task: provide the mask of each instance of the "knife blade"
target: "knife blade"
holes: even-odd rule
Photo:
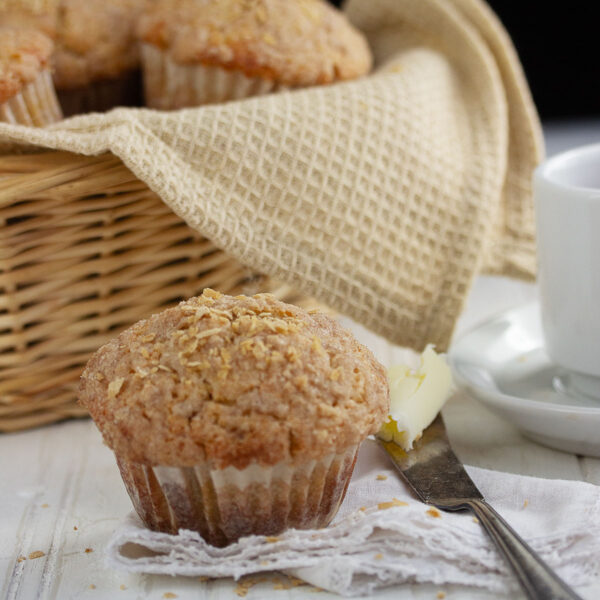
[[[478,517],[479,521],[513,571],[527,596],[532,600],[582,600],[579,596],[561,580],[484,499],[482,495],[451,448],[442,416],[440,413],[414,445],[413,449],[407,452],[393,441],[378,441],[404,479],[420,500],[439,509],[450,511],[470,510]]]

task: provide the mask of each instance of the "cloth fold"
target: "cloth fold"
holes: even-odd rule
[[[251,268],[279,278],[336,309],[396,343],[420,350],[429,342],[445,350],[475,274],[481,271],[531,277],[535,271],[535,245],[530,176],[542,153],[540,127],[518,59],[502,26],[482,0],[350,0],[344,8],[352,21],[366,33],[377,62],[372,75],[355,81],[168,113],[139,109],[118,109],[106,114],[75,117],[41,131],[0,122],[0,143],[19,142],[85,154],[114,153],[193,228]]]
[[[501,592],[516,589],[515,579],[471,513],[442,513],[417,501],[409,492],[391,466],[390,461],[372,440],[363,444],[346,498],[333,524],[322,530],[288,531],[275,540],[261,536],[248,537],[231,546],[219,549],[207,545],[196,533],[183,530],[176,536],[148,531],[133,514],[115,532],[107,549],[107,561],[111,567],[132,572],[215,577],[235,577],[267,571],[282,570],[321,588],[347,596],[366,595],[381,587],[404,583],[463,584]],[[487,499],[548,564],[573,586],[590,584],[600,578],[600,487],[581,482],[539,479],[471,467],[467,470]]]

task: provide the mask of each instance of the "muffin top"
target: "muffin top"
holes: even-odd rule
[[[321,313],[310,313],[265,294],[231,297],[207,289],[203,294],[136,324],[94,353],[81,377],[79,401],[88,408],[109,447],[127,460],[154,465],[192,466],[206,460],[218,469],[233,466],[240,470],[253,463],[267,467],[283,460],[295,463],[324,456],[361,442],[367,435],[376,432],[388,413],[389,395],[386,372],[369,351],[333,319]]]
[[[141,10],[149,0],[60,0],[56,22],[56,51],[53,59],[54,65],[54,83],[59,90],[83,86],[98,80],[115,78],[137,67],[139,63],[139,56],[137,40],[135,34],[135,26]]]
[[[151,0],[48,0],[35,10],[30,9],[25,1],[15,6],[9,5],[9,10],[0,12],[1,23],[35,26],[53,39],[55,43],[55,51],[52,59],[54,84],[59,89],[68,89],[84,86],[99,80],[115,78],[139,66],[138,42],[135,33],[136,24],[142,10]]]
[[[50,0],[40,3],[31,3],[24,0],[4,0],[0,14],[0,23],[4,26],[12,26],[30,28],[34,28],[41,31],[53,39],[56,33],[56,19],[58,0]]]
[[[138,26],[139,39],[165,50],[174,62],[185,64],[203,64],[241,71],[249,77],[259,77],[292,86],[303,86],[355,78],[367,73],[371,66],[371,54],[365,39],[347,20],[341,12],[321,0],[157,0],[148,7]]]
[[[20,92],[24,86],[33,81],[48,64],[53,46],[51,39],[42,33],[34,29],[20,27],[0,26],[0,103],[5,102]]]

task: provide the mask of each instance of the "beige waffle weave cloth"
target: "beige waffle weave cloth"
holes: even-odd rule
[[[535,273],[535,237],[530,175],[543,154],[539,123],[522,70],[510,40],[492,11],[481,0],[352,0],[344,7],[351,20],[367,35],[377,62],[372,75],[355,81],[176,112],[118,109],[107,114],[76,117],[40,131],[0,123],[0,140],[23,142],[85,154],[114,153],[188,224],[248,266],[281,279],[397,343],[419,349],[430,342],[445,350],[475,275],[482,271],[530,278]]]

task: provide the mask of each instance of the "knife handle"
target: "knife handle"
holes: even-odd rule
[[[583,600],[560,579],[542,560],[531,548],[506,522],[494,509],[483,500],[470,500],[462,503],[462,507],[471,509],[477,516],[481,524],[494,542],[515,573],[528,598],[532,600]]]

